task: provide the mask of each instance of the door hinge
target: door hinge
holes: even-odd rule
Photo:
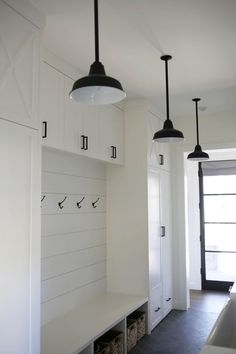
[[[202,276],[202,268],[200,268],[200,273]]]

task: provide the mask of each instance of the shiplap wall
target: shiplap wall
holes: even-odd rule
[[[41,293],[41,316],[43,324],[85,302],[94,296],[106,291],[106,190],[105,167],[103,163],[86,158],[70,154],[59,152],[44,148],[42,156],[42,198],[46,196],[42,202],[42,253],[41,270],[42,274]],[[57,203],[67,197],[61,210]],[[76,203],[85,197],[79,209]],[[91,204],[99,198],[95,208]]]

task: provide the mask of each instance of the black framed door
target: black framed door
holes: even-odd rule
[[[236,279],[236,174],[218,175],[216,173],[222,173],[219,168],[214,174],[212,170],[209,175],[205,176],[202,163],[199,164],[200,221],[201,258],[201,267],[202,289],[227,291]]]

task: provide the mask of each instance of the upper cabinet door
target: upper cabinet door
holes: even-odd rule
[[[99,106],[100,126],[100,153],[101,159],[110,162],[118,164],[124,164],[124,115],[122,110],[113,105],[105,105],[100,107]]]
[[[64,145],[63,141],[64,119],[64,75],[59,72],[47,64],[42,62],[41,73],[40,108],[40,113],[42,124],[42,132],[43,144],[50,147],[56,148],[63,149]]]
[[[80,152],[83,155],[95,158],[100,158],[100,151],[99,146],[100,142],[99,129],[99,123],[98,106],[88,105],[83,104],[82,107],[83,117],[81,135],[81,146],[82,148]]]
[[[22,17],[16,12],[0,1],[0,90],[0,118],[6,119],[20,124],[35,128],[39,127],[37,108],[39,65],[39,29],[35,27],[32,23]]]
[[[148,122],[149,127],[148,132],[148,161],[149,165],[158,167],[165,170],[170,170],[170,159],[169,144],[165,143],[153,142],[153,137],[155,133],[163,128],[163,122],[157,117],[151,113],[149,113]]]
[[[69,93],[73,85],[73,80],[65,76],[65,112],[64,135],[64,144],[65,150],[70,151],[75,153],[79,153],[83,152],[83,141],[85,145],[85,142],[81,137],[82,133],[83,125],[83,107],[77,102],[69,98]]]

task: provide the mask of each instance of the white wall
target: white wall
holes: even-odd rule
[[[42,269],[41,298],[41,305],[42,323],[45,323],[87,301],[92,297],[106,291],[106,186],[105,167],[103,163],[90,159],[71,154],[59,152],[44,148],[42,158],[42,194],[45,198],[42,203],[42,258],[41,263]],[[59,208],[58,203],[66,197],[63,210]],[[85,197],[79,210],[76,203]],[[92,204],[98,197],[100,198],[95,209]]]
[[[172,177],[173,197],[173,225],[174,257],[174,291],[176,302],[174,307],[181,309],[187,308],[189,304],[189,299],[187,290],[189,287],[189,278],[188,259],[188,242],[185,228],[186,222],[185,207],[186,209],[185,190],[185,183],[187,175],[184,153],[192,151],[196,143],[194,120],[192,117],[185,117],[176,119],[175,126],[184,132],[185,138],[184,142],[172,147],[173,179]],[[200,123],[200,140],[204,150],[230,149],[236,147],[236,123],[235,114],[231,112],[226,112],[213,115],[201,114],[199,121]],[[191,207],[191,195],[188,199]],[[199,267],[197,262],[195,270]],[[193,202],[197,200],[194,196]],[[196,179],[194,183],[196,184]],[[190,241],[190,246],[192,241]]]

